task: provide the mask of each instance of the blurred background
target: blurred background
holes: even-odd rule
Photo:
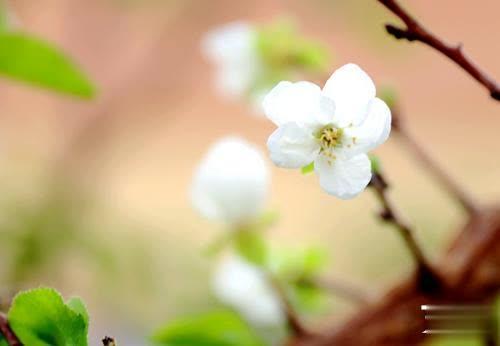
[[[50,284],[66,294],[83,296],[92,315],[91,344],[104,334],[114,335],[122,345],[143,345],[143,336],[171,317],[202,310],[214,304],[208,293],[211,263],[201,252],[222,226],[203,219],[193,211],[188,196],[193,171],[210,144],[225,134],[238,134],[266,149],[265,143],[274,126],[243,102],[223,100],[214,88],[214,68],[200,53],[200,40],[207,31],[231,21],[241,19],[264,24],[283,16],[293,19],[303,34],[327,43],[334,60],[330,71],[348,62],[356,62],[368,72],[378,86],[391,85],[396,91],[410,130],[452,175],[484,203],[499,199],[500,151],[498,107],[476,83],[448,60],[420,44],[397,42],[384,33],[384,22],[398,22],[373,0],[256,0],[252,1],[138,0],[16,0],[9,3],[18,27],[58,45],[79,63],[99,88],[97,98],[85,102],[4,79],[0,79],[0,224],[0,289],[5,296],[17,289]],[[411,270],[410,258],[394,232],[379,223],[375,216],[377,205],[371,193],[345,203],[322,192],[315,177],[272,167],[272,191],[268,208],[279,212],[280,218],[270,235],[276,243],[291,246],[322,243],[330,252],[329,275],[344,278],[375,294]],[[392,183],[394,199],[418,230],[418,237],[430,257],[437,258],[463,220],[460,209],[393,138],[377,152]],[[497,17],[500,7],[498,0],[474,1],[405,1],[405,5],[431,29],[454,42],[463,42],[465,50],[494,77],[500,77]],[[353,307],[338,298],[322,323],[345,319]]]

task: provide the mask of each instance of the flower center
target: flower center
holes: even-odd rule
[[[319,131],[317,136],[320,142],[321,150],[324,151],[328,151],[339,145],[341,141],[343,132],[342,129],[336,127],[332,125],[328,125]]]

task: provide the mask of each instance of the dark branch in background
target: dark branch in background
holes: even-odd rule
[[[0,313],[0,332],[6,341],[9,346],[21,346],[22,344],[15,334],[11,329],[8,323],[8,321],[6,315],[2,313]]]
[[[460,185],[455,182],[453,178],[443,169],[422,146],[408,131],[404,125],[404,119],[402,119],[399,107],[396,105],[391,108],[393,119],[393,124],[392,131],[403,141],[406,146],[426,169],[433,175],[452,197],[457,200],[464,209],[470,214],[476,213],[478,209],[474,200]]]
[[[373,189],[382,207],[380,214],[381,219],[393,225],[398,231],[415,261],[417,266],[417,276],[418,282],[422,291],[428,293],[433,292],[440,288],[441,284],[437,275],[428,262],[423,253],[415,238],[414,232],[411,228],[401,217],[396,210],[387,194],[388,185],[383,175],[379,172],[374,172],[369,186]]]
[[[500,102],[500,87],[497,82],[471,60],[463,51],[462,44],[454,45],[445,42],[422,26],[421,24],[400,6],[396,0],[377,0],[402,20],[407,28],[401,28],[391,24],[386,24],[386,29],[388,33],[397,39],[405,39],[409,41],[419,41],[433,48],[446,56],[453,61],[463,69],[478,82],[486,88],[489,92],[491,97]]]

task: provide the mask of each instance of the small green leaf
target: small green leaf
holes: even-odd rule
[[[245,259],[253,264],[260,266],[264,266],[267,262],[267,245],[265,240],[261,233],[262,232],[251,230],[243,229],[236,232],[234,237],[235,247],[238,253]]]
[[[64,54],[55,47],[44,41],[26,34],[20,33],[0,32],[0,74],[11,78],[30,83],[60,92],[66,93],[85,98],[91,98],[95,92],[94,87],[81,70]]]
[[[389,86],[383,86],[379,88],[378,97],[384,101],[391,110],[397,103],[397,93],[395,89]]]
[[[301,169],[301,173],[305,175],[306,174],[312,173],[314,170],[314,162],[311,162],[311,163],[307,165],[302,167]]]
[[[234,311],[224,310],[205,314],[198,316],[190,317],[177,320],[170,323],[156,332],[152,337],[153,342],[159,345],[178,346],[263,346],[262,342],[243,320]]]
[[[71,307],[64,302],[60,294],[55,290],[48,288],[41,288],[32,290],[25,291],[17,295],[14,299],[8,314],[8,318],[12,329],[19,338],[23,344],[31,346],[87,346],[88,315],[82,303],[75,300],[70,300]]]
[[[379,159],[376,155],[372,154],[370,154],[369,157],[371,164],[371,169],[373,173],[380,173],[381,171],[381,163]]]

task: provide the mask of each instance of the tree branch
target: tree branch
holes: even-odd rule
[[[345,323],[312,338],[294,338],[287,344],[295,346],[326,346],[331,345],[354,346],[418,346],[427,335],[422,333],[427,328],[421,310],[421,305],[430,304],[434,305],[445,304],[480,304],[489,303],[497,297],[500,286],[500,208],[496,207],[482,210],[472,215],[451,246],[446,256],[439,262],[440,276],[445,284],[442,289],[431,294],[420,291],[418,280],[418,275],[414,274],[399,283],[374,304],[361,309]]]
[[[489,92],[491,97],[500,102],[500,87],[495,80],[484,71],[465,54],[462,49],[462,44],[454,45],[447,43],[429,31],[424,27],[406,11],[402,8],[396,0],[377,0],[383,5],[402,20],[407,28],[401,28],[387,23],[385,27],[388,33],[397,39],[405,39],[409,41],[419,41],[429,46],[438,51],[453,61],[464,70],[479,83],[485,87]]]
[[[0,332],[3,336],[9,346],[21,346],[22,344],[10,327],[8,323],[8,321],[6,315],[2,313],[0,313]]]
[[[426,293],[434,292],[436,290],[440,289],[441,283],[439,278],[425,257],[414,236],[414,232],[408,224],[400,217],[387,194],[388,185],[385,179],[380,172],[374,172],[369,186],[373,189],[382,207],[380,214],[381,219],[393,225],[398,231],[414,259],[417,266],[418,282],[422,291]]]
[[[393,131],[419,161],[439,182],[449,194],[451,196],[456,199],[468,214],[472,214],[478,211],[477,203],[438,163],[412,135],[408,131],[404,125],[404,119],[402,119],[398,106],[397,105],[391,108],[393,115],[393,124],[392,129]]]

